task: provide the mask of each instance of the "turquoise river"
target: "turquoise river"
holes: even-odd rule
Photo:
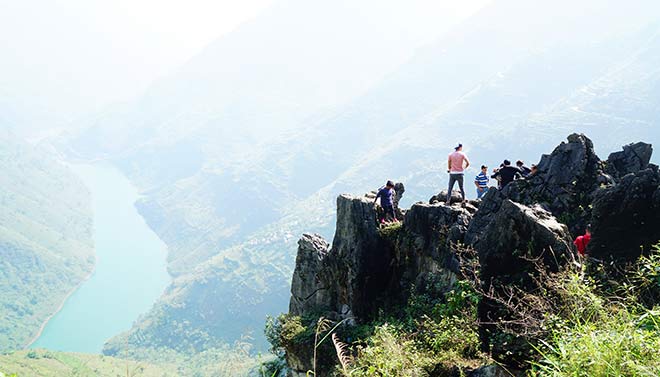
[[[147,225],[133,205],[139,197],[137,190],[121,172],[109,165],[96,164],[92,165],[72,165],[72,169],[77,173],[92,193],[94,216],[94,238],[97,261],[95,271],[64,303],[60,311],[52,317],[31,347],[73,352],[100,353],[105,342],[110,338],[129,329],[134,321],[142,314],[148,311],[170,282],[166,269],[166,246]]]

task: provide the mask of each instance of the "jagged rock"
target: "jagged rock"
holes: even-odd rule
[[[447,190],[442,190],[440,193],[433,196],[429,199],[429,204],[444,203],[446,203],[447,197]],[[460,191],[454,190],[452,193],[450,201],[451,204],[460,203],[462,203],[463,200]]]
[[[549,155],[544,155],[538,165],[538,174],[529,181],[530,189],[526,199],[522,203],[529,205],[541,202],[545,202],[548,209],[556,216],[560,216],[566,213],[576,213],[580,206],[586,207],[585,204],[591,200],[590,194],[599,187],[598,180],[599,172],[602,166],[599,158],[595,153],[592,141],[584,135],[573,134],[568,137],[568,143],[563,142]]]
[[[600,191],[593,204],[593,216],[592,225],[593,235],[589,248],[589,254],[595,258],[608,260],[613,259],[619,261],[633,261],[638,258],[643,250],[648,250],[654,244],[660,241],[660,173],[657,166],[651,165],[651,167],[626,176],[616,185],[608,189]]]
[[[584,228],[590,217],[589,206],[595,193],[600,187],[599,180],[602,174],[602,163],[595,153],[592,141],[584,135],[573,134],[568,137],[568,142],[562,142],[550,155],[543,155],[538,167],[538,173],[527,179],[514,181],[501,190],[505,197],[522,204],[529,205],[540,205],[567,224],[573,232],[577,234],[579,230]]]
[[[572,259],[573,246],[571,237],[566,226],[560,223],[548,212],[538,206],[528,207],[504,198],[502,193],[489,193],[466,233],[466,243],[474,248],[477,252],[480,264],[480,278],[485,292],[491,291],[501,295],[506,287],[516,287],[525,292],[533,292],[539,288],[534,277],[537,270],[536,263],[540,263],[548,271],[558,271],[561,265]],[[502,341],[500,329],[491,324],[502,319],[510,319],[513,314],[500,304],[488,298],[484,298],[479,306],[478,312],[482,323],[481,334],[484,350],[490,349],[494,357],[514,363],[523,362],[527,353],[531,352],[528,341],[521,337]]]
[[[556,189],[551,193],[559,195],[563,194],[561,188],[565,188],[573,186],[589,190],[594,187],[597,173],[601,166],[599,157],[595,153],[593,143],[589,138],[584,135],[573,134],[568,137],[568,143],[563,142],[549,155],[544,155],[538,165],[538,176],[542,177],[545,185],[552,189]]]
[[[327,290],[326,283],[319,280],[319,274],[322,269],[322,262],[328,252],[329,244],[319,235],[304,234],[298,243],[299,244],[294,273],[292,279],[291,294],[292,294],[289,307],[289,313],[296,315],[301,315],[313,309],[319,308],[323,308],[325,304],[325,296],[323,291]]]
[[[618,179],[622,178],[628,174],[635,173],[647,168],[653,153],[652,145],[647,143],[639,142],[640,143],[631,144],[624,146],[622,151],[617,152],[610,154],[606,163],[607,165],[606,172],[610,175]]]

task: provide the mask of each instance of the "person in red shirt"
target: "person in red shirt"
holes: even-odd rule
[[[578,254],[583,257],[585,256],[587,249],[589,243],[591,239],[591,226],[589,225],[588,224],[585,234],[582,236],[577,237],[574,242],[578,250]]]

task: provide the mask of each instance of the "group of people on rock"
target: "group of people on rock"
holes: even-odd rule
[[[535,164],[528,167],[519,159],[514,167],[509,160],[504,160],[500,167],[493,170],[493,174],[489,177],[487,165],[482,165],[479,173],[475,178],[474,182],[478,201],[489,191],[490,178],[498,181],[498,189],[502,189],[515,180],[533,178],[538,172],[538,168]],[[463,151],[463,144],[458,144],[448,158],[449,185],[445,204],[450,205],[454,186],[458,184],[462,199],[462,203],[466,203],[466,196],[464,186],[465,171],[469,168],[470,162],[467,156]],[[383,215],[380,219],[381,224],[392,222],[398,222],[394,207],[394,198],[396,194],[393,181],[388,180],[384,186],[378,190],[374,203],[380,199]],[[576,238],[574,242],[580,256],[585,256],[588,245],[591,239],[591,226],[587,225],[585,234]]]
[[[523,161],[517,161],[516,166],[512,166],[510,160],[504,160],[500,167],[493,170],[493,174],[489,176],[487,166],[483,165],[480,172],[475,178],[476,191],[478,200],[482,198],[489,189],[490,178],[497,180],[499,189],[501,189],[514,180],[518,179],[529,178],[537,173],[537,168],[534,164],[529,168],[525,166]],[[464,178],[466,169],[470,167],[470,162],[467,156],[463,151],[463,145],[459,144],[448,157],[449,187],[446,200],[447,205],[451,204],[451,196],[455,185],[458,184],[461,194],[463,202],[467,201],[464,186]],[[395,197],[394,183],[389,179],[386,184],[378,190],[375,200],[376,203],[380,198],[383,213],[380,219],[380,223],[391,222],[398,222],[394,208],[394,195]]]
[[[525,166],[524,162],[520,160],[517,161],[516,166],[513,166],[509,160],[504,160],[500,167],[493,170],[493,173],[489,178],[487,166],[482,165],[480,173],[475,178],[475,183],[477,194],[477,200],[481,199],[489,189],[489,183],[491,178],[497,180],[498,184],[498,189],[501,189],[516,179],[527,179],[537,174],[538,170],[536,164],[529,167]],[[467,156],[463,151],[463,145],[459,143],[454,152],[448,156],[448,164],[449,184],[447,195],[446,203],[450,204],[454,186],[458,183],[463,202],[465,202],[466,198],[464,186],[464,178],[465,170],[470,166],[470,162]]]

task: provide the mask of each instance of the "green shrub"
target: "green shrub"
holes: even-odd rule
[[[265,332],[266,337],[271,346],[271,352],[279,357],[283,356],[286,348],[301,341],[304,336],[309,334],[309,330],[307,326],[303,325],[303,321],[301,317],[288,314],[282,314],[276,318],[269,316],[266,321]]]
[[[376,328],[374,335],[370,338],[367,347],[358,346],[358,357],[353,368],[349,373],[350,376],[420,376],[426,374],[425,370],[429,368],[433,363],[433,359],[429,352],[425,352],[418,349],[415,344],[416,342],[400,332],[392,325],[385,324]]]
[[[657,328],[657,321],[650,331],[647,326],[639,326],[641,317],[633,315],[627,309],[609,310],[611,316],[602,316],[600,321],[588,321],[574,322],[572,327],[554,333],[541,352],[543,358],[540,362],[534,363],[535,368],[534,375],[541,376],[569,376],[573,377],[584,376],[660,376],[660,333]]]

